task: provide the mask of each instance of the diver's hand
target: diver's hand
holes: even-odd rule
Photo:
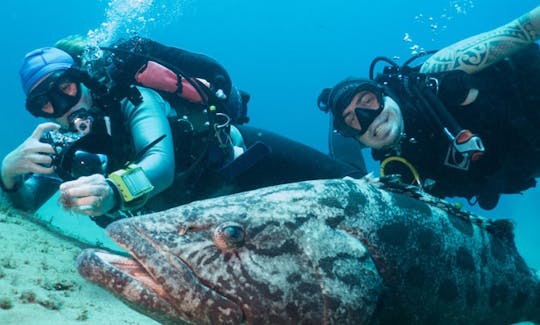
[[[46,174],[50,174],[54,172],[54,167],[50,166],[52,162],[51,155],[55,153],[53,147],[49,144],[40,142],[41,135],[46,131],[59,129],[59,125],[51,122],[47,122],[38,125],[30,137],[26,139],[23,143],[5,157],[2,163],[1,177],[4,183],[7,188],[13,188],[21,176],[29,173]]]
[[[68,181],[61,184],[60,187],[61,194],[59,200],[65,209],[71,210],[75,212],[87,215],[98,216],[105,214],[115,206],[115,197],[113,189],[109,185],[103,175],[99,174],[95,174],[90,176],[84,176],[72,181]]]

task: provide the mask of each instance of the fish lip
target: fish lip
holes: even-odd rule
[[[195,288],[199,286],[216,296],[214,300],[221,300],[229,302],[229,305],[234,305],[238,315],[237,322],[245,323],[245,312],[240,303],[231,297],[223,295],[212,286],[207,283],[204,279],[198,275],[189,262],[176,255],[171,253],[169,249],[157,245],[149,240],[149,236],[137,225],[135,219],[123,219],[109,225],[106,230],[108,235],[120,246],[128,252],[133,260],[137,262],[150,278],[159,285],[160,281],[156,276],[160,276],[148,269],[148,264],[143,257],[140,251],[136,248],[143,241],[150,244],[153,250],[155,255],[163,255],[168,264],[177,263],[174,267],[181,277],[177,283],[186,283],[182,286],[189,291],[197,292]],[[171,299],[169,303],[175,308],[175,299],[168,294],[167,296]],[[143,285],[136,277],[134,280]],[[120,271],[126,273],[121,268]],[[164,290],[168,291],[166,287]]]
[[[151,288],[145,285],[140,281],[109,261],[129,258],[107,251],[90,248],[82,251],[77,258],[78,272],[84,277],[108,289],[122,300],[128,301],[133,308],[144,313],[144,311],[137,308],[139,305],[160,312],[154,313],[154,317],[160,321],[169,322],[175,319],[168,316],[174,314],[176,310],[170,300],[166,299]],[[139,299],[143,297],[147,304],[141,303],[133,293],[137,291]]]
[[[168,295],[166,291],[162,290],[154,277],[145,268],[138,260],[132,257],[127,257],[108,252],[95,250],[94,254],[103,261],[123,274],[131,278],[145,288],[156,294],[157,297],[171,305],[171,299]],[[145,277],[146,276],[153,281],[152,282],[141,280],[142,279],[140,275],[136,275],[130,274],[128,270],[120,265],[122,261],[126,261],[131,262],[137,266],[137,270],[144,272]]]

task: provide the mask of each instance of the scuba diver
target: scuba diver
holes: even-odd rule
[[[463,197],[485,209],[496,207],[501,193],[518,193],[536,185],[535,179],[540,173],[540,103],[540,55],[538,46],[535,42],[540,36],[540,6],[502,27],[466,39],[435,53],[417,67],[410,64],[422,55],[411,58],[401,66],[388,58],[378,57],[371,63],[369,79],[347,78],[331,88],[323,89],[318,99],[318,108],[333,115],[332,129],[344,137],[353,137],[361,146],[370,147],[374,159],[381,162],[381,175],[399,174],[404,182],[415,184],[431,194],[441,197]],[[381,62],[387,63],[382,72],[374,75],[375,66]]]
[[[109,48],[102,48],[106,53],[98,62],[86,62],[80,58],[80,48],[69,42],[31,51],[24,58],[20,71],[22,87],[26,97],[26,108],[32,115],[50,120],[38,125],[30,136],[2,160],[0,186],[13,207],[34,212],[59,189],[60,202],[65,209],[90,216],[97,224],[103,227],[118,218],[162,210],[199,199],[253,189],[258,187],[311,179],[340,177],[359,174],[353,167],[335,161],[313,149],[266,131],[241,125],[247,121],[247,102],[250,96],[232,86],[229,75],[216,61],[206,56],[166,46],[144,38],[136,37],[120,41]]]

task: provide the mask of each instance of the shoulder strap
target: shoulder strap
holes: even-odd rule
[[[380,74],[374,79],[378,82],[401,94],[401,98],[408,101],[412,101],[421,110],[430,116],[431,119],[438,127],[451,144],[445,163],[451,167],[461,169],[468,170],[471,161],[478,160],[485,150],[481,139],[468,130],[462,128],[448,110],[437,94],[440,88],[441,80],[437,77],[421,73],[419,71],[420,66],[415,67],[411,67],[407,64],[413,61],[409,59],[403,66],[399,66],[394,62],[389,59],[378,57],[372,63],[370,69],[370,77],[373,77],[373,72],[375,64],[380,60],[390,63],[384,69],[382,74]],[[459,155],[459,159],[455,159],[455,155]]]

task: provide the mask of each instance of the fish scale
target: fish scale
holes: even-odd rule
[[[275,186],[218,198],[199,201],[165,211],[115,222],[107,228],[109,235],[130,253],[160,286],[153,296],[159,303],[149,304],[133,295],[125,296],[122,286],[144,287],[136,277],[123,276],[121,268],[107,262],[107,255],[86,249],[78,258],[79,270],[83,276],[107,288],[134,308],[165,324],[191,323],[196,324],[224,323],[271,324],[508,324],[524,320],[540,321],[540,306],[538,278],[519,255],[513,241],[512,226],[508,221],[484,219],[461,210],[450,204],[390,178],[376,179],[369,177],[360,180],[346,179],[308,181]]]

